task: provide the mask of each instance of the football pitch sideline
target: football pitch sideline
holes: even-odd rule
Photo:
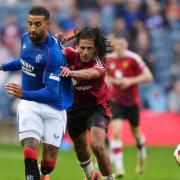
[[[147,152],[148,150],[148,156],[146,168],[145,173],[138,175],[135,174],[136,156],[136,149],[133,147],[124,147],[124,158],[126,173],[125,177],[120,179],[125,180],[180,180],[180,166],[177,165],[173,157],[173,154],[175,147],[148,147]],[[0,180],[24,180],[24,173],[23,150],[20,145],[0,145]],[[59,156],[56,169],[54,171],[50,176],[52,180],[83,180],[83,174],[77,162],[76,157],[73,151],[64,151],[59,153]]]

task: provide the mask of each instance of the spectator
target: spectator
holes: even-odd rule
[[[170,112],[176,113],[180,113],[180,77],[176,77],[173,84],[173,88],[169,93],[169,102],[168,107]]]

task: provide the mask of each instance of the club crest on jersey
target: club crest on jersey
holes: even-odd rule
[[[122,66],[125,70],[129,65],[129,62],[128,61],[124,61],[122,65]]]
[[[36,63],[40,63],[42,59],[42,55],[40,54],[39,53],[36,57],[35,61]]]

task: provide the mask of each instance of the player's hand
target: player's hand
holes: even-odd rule
[[[23,93],[22,91],[22,87],[20,85],[13,83],[9,83],[5,85],[5,88],[7,92],[8,93],[18,98],[21,98]]]
[[[58,33],[54,35],[63,45],[66,41],[67,43],[68,38],[66,37],[65,36],[63,33]]]
[[[121,80],[121,81],[120,85],[122,89],[125,89],[131,86],[133,83],[131,78],[123,77]]]
[[[60,76],[65,77],[69,77],[71,73],[71,70],[67,67],[60,66],[62,67],[60,67],[61,71]]]

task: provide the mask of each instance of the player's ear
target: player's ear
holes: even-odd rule
[[[48,19],[47,23],[48,27],[50,25],[50,21]]]

